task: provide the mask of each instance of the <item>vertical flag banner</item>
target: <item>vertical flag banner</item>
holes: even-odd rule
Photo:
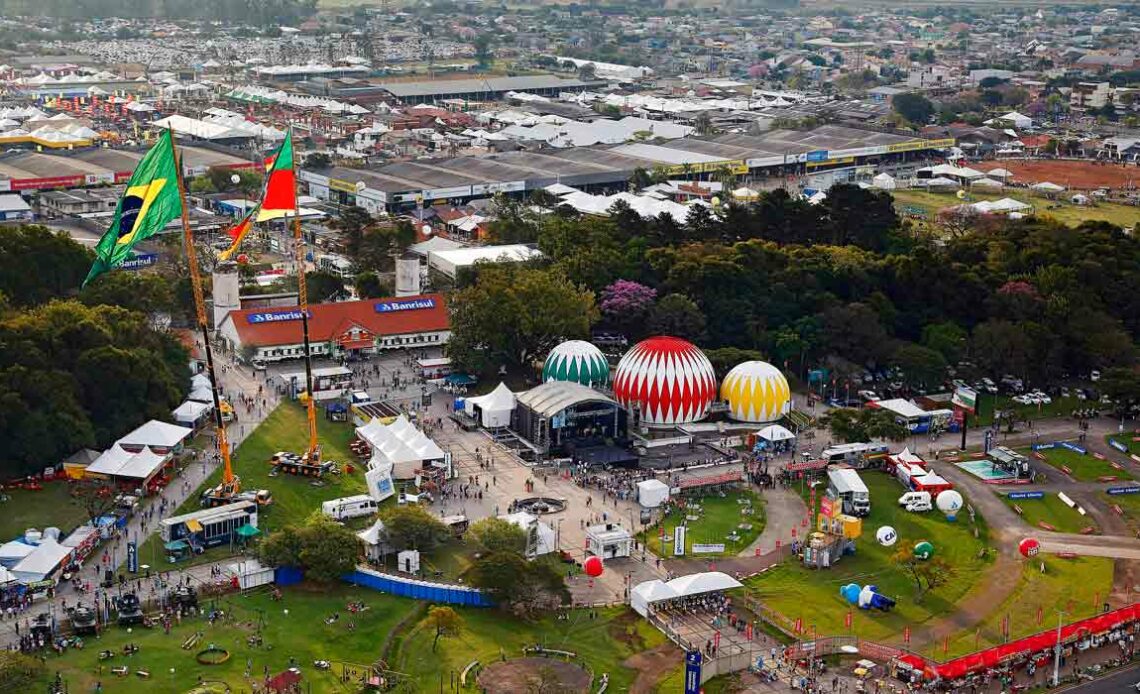
[[[285,217],[296,213],[297,204],[292,133],[291,128],[277,151],[271,158],[266,160],[267,177],[265,191],[259,212],[256,218],[258,222]]]
[[[230,247],[218,254],[219,259],[228,260],[237,250],[241,243],[252,227],[260,208],[256,206],[248,213],[235,225],[227,229],[226,233],[232,240]]]
[[[164,130],[151,150],[144,156],[128,181],[126,191],[120,200],[108,229],[95,247],[96,259],[85,280],[84,285],[100,274],[118,266],[131,255],[132,249],[140,242],[153,236],[181,215],[183,202],[180,196],[177,177],[180,173],[174,158],[170,130]]]

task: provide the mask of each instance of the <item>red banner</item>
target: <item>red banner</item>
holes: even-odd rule
[[[75,175],[71,176],[64,176],[44,178],[10,179],[10,190],[22,190],[37,189],[41,190],[58,188],[77,187],[85,184],[85,177],[82,175]]]
[[[850,630],[853,625],[853,615],[851,611],[848,611],[845,616],[845,620],[844,621],[846,629]]]
[[[903,639],[905,644],[910,644],[911,640],[911,628],[908,626],[904,628]]]

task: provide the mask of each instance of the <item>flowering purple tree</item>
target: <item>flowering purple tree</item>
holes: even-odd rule
[[[600,309],[606,318],[622,323],[641,317],[647,314],[656,299],[657,293],[655,289],[633,281],[619,279],[601,290],[601,296]]]

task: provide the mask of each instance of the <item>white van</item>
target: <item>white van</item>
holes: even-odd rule
[[[924,512],[932,510],[933,507],[930,493],[925,491],[909,491],[900,496],[898,502],[907,512]]]
[[[334,499],[322,502],[322,513],[335,520],[342,520],[372,515],[378,510],[378,502],[369,495],[357,495]]]

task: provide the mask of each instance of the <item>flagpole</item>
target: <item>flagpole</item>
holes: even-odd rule
[[[227,437],[223,419],[216,375],[210,340],[209,330],[197,254],[195,250],[189,222],[183,169],[177,152],[173,130],[168,127],[168,133],[171,143],[171,151],[177,172],[176,176],[181,206],[181,218],[183,233],[183,243],[188,262],[195,305],[196,317],[203,341],[208,375],[211,385],[217,440],[223,463],[223,473],[222,482],[218,489],[223,496],[231,497],[239,491],[240,481],[234,476]]]
[[[304,243],[300,219],[299,191],[296,144],[293,135],[293,127],[290,123],[288,135],[292,147],[293,193],[293,225],[298,284],[298,299],[301,316],[307,396],[306,410],[309,436],[309,445],[307,454],[308,464],[318,464],[320,457],[315,410],[315,394],[313,388],[308,312],[307,289],[305,271]]]

